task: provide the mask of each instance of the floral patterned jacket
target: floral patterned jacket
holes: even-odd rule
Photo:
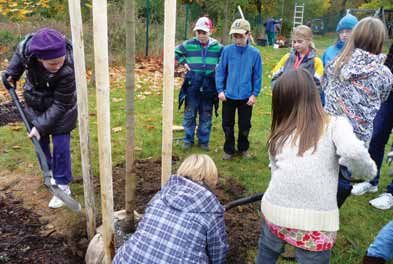
[[[332,115],[343,115],[347,117],[351,123],[354,129],[354,133],[368,146],[371,139],[373,128],[373,121],[382,102],[386,101],[393,87],[393,75],[389,69],[384,65],[385,55],[381,54],[375,55],[360,49],[355,49],[348,63],[343,66],[336,77],[334,73],[336,62],[328,64],[322,83],[322,88],[325,92],[326,100],[325,110]]]

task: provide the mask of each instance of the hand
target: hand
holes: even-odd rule
[[[29,138],[35,137],[37,140],[40,140],[40,134],[38,130],[37,131],[36,127],[33,127],[28,136],[29,136]]]
[[[191,69],[188,64],[184,64],[184,68],[185,67],[187,71],[191,71]]]
[[[256,103],[256,96],[255,95],[251,95],[249,98],[248,103],[247,101],[247,105],[252,106]]]
[[[226,101],[226,98],[224,92],[220,92],[218,95],[219,100],[222,101]]]
[[[14,81],[13,80],[12,76],[5,72],[2,74],[2,78],[3,84],[4,86],[7,90],[11,88],[13,86],[8,85],[10,84],[6,85],[6,82],[10,83]]]

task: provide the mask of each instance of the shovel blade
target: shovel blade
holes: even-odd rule
[[[69,195],[67,194],[56,185],[49,184],[45,183],[45,185],[51,193],[64,202],[65,205],[75,212],[80,212],[81,210],[81,205]]]

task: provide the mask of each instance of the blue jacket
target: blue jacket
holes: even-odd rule
[[[216,72],[216,88],[218,93],[224,91],[226,97],[235,100],[243,100],[247,99],[252,95],[258,96],[261,89],[262,77],[262,60],[258,49],[250,45],[243,47],[236,46],[234,43],[225,47],[222,53]]]
[[[117,252],[112,264],[177,264],[181,263],[194,264],[215,264],[226,263],[226,255],[228,247],[224,221],[224,209],[214,194],[205,187],[186,178],[178,176],[172,176],[162,190],[155,195],[149,204],[142,219],[139,223],[136,231]]]
[[[345,42],[338,40],[335,44],[327,48],[324,53],[322,57],[323,66],[326,67],[326,66],[330,61],[334,60],[337,55],[341,52],[345,44]]]
[[[274,24],[275,26],[275,24],[279,24],[282,22],[279,20],[274,20],[273,18],[269,18],[264,24],[265,28],[265,32],[275,32]]]

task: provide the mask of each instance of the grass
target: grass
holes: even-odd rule
[[[269,72],[278,61],[289,49],[282,49],[276,50],[270,47],[259,47],[262,55],[264,71],[263,76],[263,88],[253,112],[251,133],[249,137],[251,145],[250,151],[255,158],[245,161],[238,157],[231,161],[222,161],[224,137],[221,126],[221,116],[214,117],[209,155],[216,161],[221,177],[232,177],[244,184],[250,194],[256,192],[266,190],[270,177],[266,147],[266,142],[271,121],[270,108],[271,97]],[[383,211],[375,209],[368,205],[368,201],[378,194],[369,194],[359,197],[350,197],[341,210],[341,229],[338,235],[337,243],[334,249],[331,263],[359,263],[369,244],[383,225],[393,219],[393,211]],[[139,79],[135,95],[136,111],[136,158],[140,159],[151,157],[157,159],[161,157],[161,143],[162,119],[161,112],[162,96],[156,82],[147,76],[143,76]],[[26,136],[24,129],[13,126],[0,127],[0,168],[22,172],[39,171],[32,147]],[[112,133],[112,157],[114,166],[124,162],[125,150],[125,92],[124,83],[122,79],[111,83],[111,128],[122,127],[120,131]],[[98,176],[98,158],[95,107],[95,93],[94,89],[90,84],[89,90],[90,128],[93,175]],[[74,176],[80,178],[81,170],[78,133],[75,129],[72,134],[72,148]],[[188,154],[181,149],[183,132],[174,132],[173,153],[182,159]],[[315,41],[318,53],[322,55],[323,50],[334,41],[335,37],[324,37],[316,36]],[[380,187],[382,193],[390,180],[387,176],[388,168],[385,164],[382,170]],[[177,111],[177,96],[179,85],[176,85],[174,123],[180,125],[182,120],[182,112]],[[80,185],[74,184],[72,188],[82,202],[82,189]],[[249,249],[249,259],[253,259],[256,253],[256,249]],[[195,153],[202,152],[198,147],[193,147],[191,151]],[[283,260],[278,263],[288,263]]]

